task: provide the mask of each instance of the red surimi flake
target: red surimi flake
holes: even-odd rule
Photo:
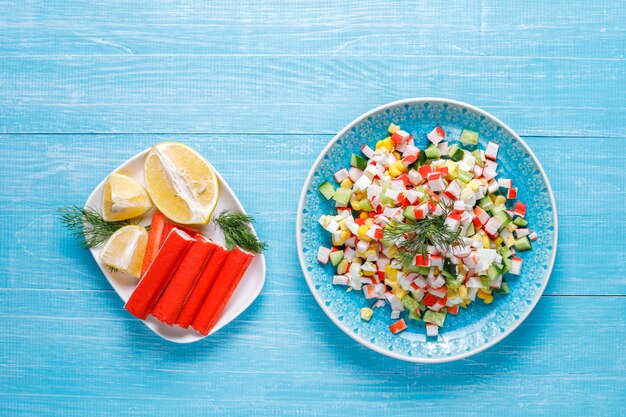
[[[406,324],[404,320],[405,319],[400,319],[400,320],[390,325],[389,328],[392,333],[392,334],[396,334],[402,331],[407,329],[408,326]]]
[[[517,193],[518,189],[516,188],[511,188],[510,190],[509,188],[507,195],[507,199],[513,199],[517,198]]]
[[[519,216],[524,217],[526,213],[526,205],[518,201],[519,202],[516,202],[514,210],[514,213]]]

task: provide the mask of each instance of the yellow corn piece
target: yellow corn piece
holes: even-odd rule
[[[479,190],[480,184],[474,179],[473,179],[469,181],[467,186],[473,191],[475,192]]]
[[[364,321],[369,321],[373,315],[373,310],[369,308],[365,307],[360,309],[360,315],[361,319],[366,320]]]
[[[362,271],[362,275],[365,276],[372,276],[377,272],[375,271]]]
[[[459,295],[458,290],[454,289],[450,289],[447,294],[446,297],[449,298],[453,298],[458,296]]]
[[[463,301],[460,305],[465,308],[470,304],[471,304],[471,300],[469,299],[467,299]]]
[[[496,206],[503,205],[506,203],[506,199],[504,196],[500,195],[499,195],[495,197],[494,204]]]
[[[493,242],[497,247],[501,246],[503,241],[503,238],[500,236],[498,236]]]
[[[371,227],[373,224],[373,219],[368,217],[367,219],[366,219],[364,224],[369,227]]]
[[[391,134],[396,133],[399,129],[400,131],[400,126],[394,125],[396,124],[391,123],[388,128],[388,132]]]
[[[401,300],[408,292],[400,287],[401,286],[398,286],[392,290],[392,292],[395,296]]]
[[[389,254],[391,258],[393,258],[397,255],[398,251],[398,250],[397,246],[393,245],[389,250]]]
[[[348,178],[346,178],[340,183],[340,187],[343,188],[347,189],[351,189],[353,185],[352,181]]]
[[[387,279],[394,282],[397,280],[397,273],[398,271],[390,266],[391,265],[387,265],[385,268],[386,278]]]
[[[366,212],[361,212],[359,215],[360,218],[365,219],[369,217],[368,213]]]
[[[394,157],[395,155],[396,160],[401,160],[402,158],[399,152],[395,151],[393,153]]]
[[[333,238],[332,240],[333,246],[339,246],[343,245],[350,236],[350,232],[347,230],[342,230],[340,233],[340,239],[337,241],[336,242]]]
[[[361,200],[366,197],[366,193],[364,192],[354,192],[355,197],[357,200]]]
[[[494,299],[493,295],[489,295],[483,299],[483,300],[485,304],[490,304],[493,300]]]
[[[468,297],[468,293],[467,288],[465,285],[461,285],[458,289],[459,296],[464,299],[465,299]]]
[[[397,169],[401,172],[405,172],[404,173],[408,172],[408,167],[407,167],[403,164],[401,160],[398,160],[395,165]]]
[[[359,204],[358,200],[354,199],[350,202],[353,209],[353,210],[357,211],[361,211],[362,209],[361,205]]]
[[[369,231],[369,227],[365,225],[360,225],[357,234],[360,240],[363,240],[367,242],[369,242],[372,240],[365,234]]]
[[[448,169],[448,173],[449,173],[448,177],[453,178],[451,177],[456,177],[458,174],[458,163],[454,161],[450,160],[446,160],[445,167],[449,168]]]
[[[383,140],[383,144],[385,148],[387,148],[388,151],[391,152],[394,150],[394,145],[395,147],[393,140],[390,138],[392,137],[388,137]]]
[[[482,238],[483,246],[485,249],[489,249],[491,244],[491,241],[489,237],[485,235],[483,235]]]
[[[381,149],[383,146],[384,148],[384,141],[382,140],[378,140],[375,146],[375,148],[376,150]]]
[[[373,249],[370,245],[370,248],[366,250],[363,254],[364,255],[366,259],[370,256],[376,255],[377,253],[378,252],[376,247],[374,245]]]
[[[394,165],[390,165],[388,169],[389,175],[394,178],[395,178],[401,175],[403,173],[396,167],[395,163]]]
[[[481,289],[479,289],[477,293],[477,297],[480,299],[481,299],[485,300],[483,299],[489,294],[487,294]]]
[[[393,289],[395,289],[399,285],[397,281],[389,280],[391,279],[386,278],[384,281],[385,284]]]
[[[338,264],[337,269],[337,274],[340,275],[345,274],[347,271],[349,263],[346,259],[344,259]]]
[[[439,267],[434,267],[434,268],[433,272],[435,276],[438,276],[440,274],[440,270]]]

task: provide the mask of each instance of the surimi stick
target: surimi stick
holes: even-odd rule
[[[153,215],[147,244],[140,277],[143,277],[146,271],[154,259],[161,245],[164,230],[166,223],[164,215],[157,210]]]
[[[195,239],[183,231],[175,228],[168,235],[164,243],[151,264],[130,297],[125,307],[130,313],[143,320],[147,317],[152,307],[168,283],[190,245]]]
[[[208,260],[204,270],[198,279],[196,284],[191,293],[184,304],[176,322],[180,327],[188,328],[196,316],[221,270],[230,252],[220,246],[216,246],[211,258]]]
[[[207,240],[200,236],[197,236],[197,240],[192,243],[184,258],[178,267],[158,301],[150,313],[159,320],[170,325],[174,324],[180,312],[182,307],[192,290],[204,268],[208,258],[211,256],[217,245]]]
[[[232,295],[254,256],[254,254],[242,251],[237,246],[230,254],[222,270],[192,324],[192,327],[202,334],[206,336],[215,325],[219,319],[224,308]]]

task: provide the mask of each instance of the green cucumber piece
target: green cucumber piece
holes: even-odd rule
[[[419,302],[414,299],[411,295],[407,294],[401,299],[401,301],[405,308],[409,309],[410,310],[414,310],[419,307]]]
[[[472,223],[470,223],[467,229],[466,236],[472,236],[476,233],[474,224]]]
[[[334,196],[335,192],[335,188],[327,181],[323,183],[318,187],[319,192],[327,199],[325,200],[329,200]]]
[[[424,152],[426,157],[429,159],[438,159],[441,157],[441,153],[437,147],[433,145],[430,145]]]
[[[415,206],[407,206],[404,211],[403,214],[404,217],[410,220],[415,221],[416,219],[414,213]]]
[[[429,311],[426,311],[423,317],[423,321],[434,324],[439,325],[437,326],[442,327],[445,321],[446,316],[446,312],[445,310],[437,312],[431,310],[427,310]]]
[[[462,170],[459,170],[458,173],[457,179],[458,179],[467,184],[470,181],[474,178],[474,174],[470,172]]]
[[[417,271],[416,272],[421,275],[428,275],[430,271],[430,267],[416,267]]]
[[[495,292],[499,293],[508,294],[509,292],[509,285],[507,281],[503,280],[501,283],[501,287],[499,289],[495,289]]]
[[[497,252],[501,255],[503,259],[509,258],[512,256],[512,252],[508,247],[504,246],[502,246]]]
[[[475,131],[467,129],[464,129],[461,134],[460,139],[461,142],[466,144],[473,145],[477,145],[478,143],[479,133]]]
[[[457,274],[457,266],[450,261],[446,256],[444,260],[443,270],[453,276]]]
[[[333,266],[337,266],[341,261],[342,260],[344,255],[344,251],[342,250],[336,250],[338,251],[331,252],[329,256],[331,263]]]
[[[510,260],[508,257],[503,257],[502,261],[503,263],[502,274],[506,274],[510,269],[512,264],[511,258]]]
[[[415,310],[414,311],[413,309],[409,311],[408,318],[414,320],[418,321],[422,321],[422,318],[417,314]]]
[[[532,248],[531,242],[527,236],[523,236],[523,237],[516,239],[514,244],[516,249],[520,251],[524,251],[531,250]]]
[[[494,218],[500,221],[501,222],[501,226],[499,227],[499,231],[501,231],[512,221],[511,217],[505,209],[503,209],[494,214]]]
[[[460,161],[464,156],[464,151],[457,144],[453,144],[449,149],[448,153],[451,159],[456,162]]]
[[[501,269],[496,266],[495,264],[491,264],[488,269],[487,276],[490,282],[496,279],[501,273]]]
[[[335,201],[341,204],[346,205],[348,204],[352,195],[352,190],[344,188],[338,188],[335,192],[333,198]]]
[[[480,150],[474,150],[472,153],[472,154],[475,158],[475,162],[479,167],[483,167],[485,164],[485,162],[482,157]]]
[[[350,164],[353,167],[363,170],[367,167],[367,160],[364,158],[356,154],[352,154]]]
[[[367,198],[363,198],[363,199],[358,202],[358,203],[361,208],[361,210],[368,212],[373,210],[373,208],[370,202]]]
[[[527,220],[523,218],[518,216],[513,221],[513,223],[519,227],[524,227],[528,225],[528,221]]]
[[[487,195],[480,200],[478,204],[483,210],[488,211],[493,207],[493,202],[489,196]]]

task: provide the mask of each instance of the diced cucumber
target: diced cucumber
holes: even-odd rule
[[[444,260],[443,270],[454,276],[455,275],[457,274],[457,266],[450,261],[448,257],[445,257]]]
[[[422,165],[424,165],[427,160],[427,158],[425,152],[420,152],[418,156],[418,159],[416,163],[418,167]]]
[[[418,268],[421,268],[414,265],[403,265],[403,269],[405,272],[414,273],[418,273]]]
[[[484,197],[478,203],[481,208],[486,211],[490,210],[493,206],[493,202],[489,196],[488,195]]]
[[[363,199],[358,202],[358,203],[361,208],[361,210],[366,211],[368,212],[373,210],[373,208],[370,202],[367,198],[363,198]]]
[[[406,218],[410,220],[415,221],[416,220],[414,212],[415,206],[408,206],[404,209],[403,216]]]
[[[499,231],[501,231],[512,221],[511,217],[505,209],[502,210],[497,212],[493,217],[501,222],[501,227],[500,225]]]
[[[470,172],[462,170],[459,170],[458,173],[457,179],[458,179],[467,184],[470,180],[474,178],[474,174]]]
[[[414,299],[411,295],[407,294],[401,300],[401,301],[405,308],[409,309],[410,310],[414,310],[419,307],[419,302]]]
[[[329,200],[334,196],[335,192],[335,188],[327,181],[319,185],[318,189],[322,195],[327,199],[325,200]]]
[[[335,192],[333,197],[335,201],[341,204],[346,205],[348,204],[352,195],[352,190],[350,189],[342,188],[338,188]]]
[[[507,247],[506,246],[502,246],[497,252],[501,255],[503,259],[510,258],[512,254],[511,250]]]
[[[495,289],[495,292],[500,293],[508,294],[509,292],[509,286],[508,282],[503,280],[501,283],[501,287],[499,289]]]
[[[473,223],[470,223],[467,229],[466,236],[470,236],[474,235],[476,231],[475,232],[475,227]]]
[[[441,271],[442,276],[443,275],[446,280],[453,280],[457,278],[452,274],[446,270],[444,269],[442,270]],[[446,260],[447,262],[447,257]]]
[[[523,218],[518,216],[513,221],[513,223],[520,227],[524,227],[528,225],[528,221],[527,220]]]
[[[461,142],[466,144],[473,145],[477,145],[479,136],[478,132],[467,129],[464,129],[461,134],[460,139]]]
[[[442,327],[445,321],[446,316],[446,312],[445,310],[437,312],[430,310],[426,311],[426,312],[423,317],[423,321],[427,322],[428,323],[432,323],[437,325],[440,327]]]
[[[527,236],[523,236],[523,237],[516,239],[514,244],[516,249],[520,251],[526,251],[532,249],[532,246],[530,241],[528,237]]]
[[[494,264],[491,264],[488,269],[487,276],[488,277],[490,282],[496,279],[501,273],[501,269]]]
[[[489,289],[491,284],[491,281],[488,276],[480,276],[479,278],[483,287],[483,289]]]
[[[478,166],[482,167],[486,164],[485,163],[482,157],[480,150],[477,149],[472,152],[472,154],[475,158],[475,162]]]
[[[430,267],[417,267],[417,273],[423,275],[428,275],[430,271]]]
[[[331,252],[329,256],[331,263],[333,266],[337,266],[341,261],[342,260],[344,255],[344,251],[342,250],[336,250],[338,251]]]
[[[353,167],[363,170],[367,167],[367,160],[364,158],[356,154],[352,154],[350,164]]]
[[[408,316],[408,318],[414,320],[418,321],[422,321],[422,318],[417,314],[415,310],[410,310]]]
[[[459,148],[457,144],[453,144],[449,149],[448,153],[450,157],[452,160],[457,162],[461,160],[463,158],[464,154],[464,153],[463,149]]]
[[[441,157],[441,153],[437,147],[431,144],[424,152],[427,158],[430,159],[438,159]]]
[[[507,273],[510,269],[512,264],[512,262],[508,257],[504,257],[504,255],[502,260],[503,264],[502,273],[503,274]],[[507,249],[508,251],[508,248]]]

